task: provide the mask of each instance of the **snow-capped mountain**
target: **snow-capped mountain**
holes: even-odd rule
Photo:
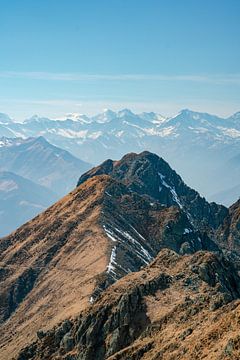
[[[103,113],[90,117],[79,114],[68,114],[64,117],[59,119],[52,119],[35,116],[21,123],[12,122],[5,124],[0,124],[0,136],[14,137],[29,137],[44,136],[49,142],[70,152],[74,155],[90,163],[96,164],[109,157],[118,158],[127,152],[139,152],[145,150],[150,150],[164,157],[183,177],[189,184],[199,190],[203,195],[207,196],[237,185],[238,181],[224,170],[224,164],[239,153],[240,145],[240,112],[227,118],[223,118],[206,113],[195,112],[187,109],[183,110],[175,116],[167,118],[153,112],[136,114],[127,108],[116,112],[107,109]]]

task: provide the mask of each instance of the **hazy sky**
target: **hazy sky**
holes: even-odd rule
[[[56,116],[71,112],[77,112],[90,114],[98,112],[105,108],[118,109],[128,107],[136,111],[156,111],[166,115],[173,114],[181,108],[212,112],[221,115],[226,115],[240,110],[240,0],[234,0],[34,0],[0,0],[0,112],[5,112],[19,120],[37,113],[44,116]]]

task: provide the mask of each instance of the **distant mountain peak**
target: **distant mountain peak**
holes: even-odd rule
[[[135,116],[133,117],[137,116],[129,109],[125,108],[126,109],[123,109],[117,112],[119,113],[117,113],[118,117],[132,116],[130,117]]]
[[[239,111],[235,113],[229,118],[233,119],[238,120],[240,121],[240,111]]]
[[[141,118],[141,119],[146,120],[153,123],[154,124],[160,124],[167,120],[167,117],[164,116],[160,114],[158,114],[154,112],[143,112],[137,115]]]
[[[181,110],[180,113],[181,114],[186,114],[195,113],[195,112],[187,108],[185,108]]]
[[[25,123],[32,123],[36,122],[40,123],[45,121],[44,120],[50,121],[49,120],[51,119],[44,117],[42,117],[36,114],[35,114],[29,118],[25,119],[24,122]]]
[[[64,116],[59,118],[56,118],[56,120],[61,120],[63,121],[70,120],[84,124],[85,122],[86,124],[91,122],[91,119],[87,116],[83,114],[77,113],[68,113]]]
[[[115,115],[116,113],[112,110],[108,108],[105,108],[103,111],[104,114],[111,115]]]
[[[203,113],[191,110],[192,109],[184,108],[186,109],[182,109],[177,115],[177,116],[188,117],[186,118],[190,117],[194,119],[196,119],[196,120],[201,118],[201,116],[206,115],[210,115],[206,113]]]
[[[12,119],[6,114],[4,113],[0,113],[0,124],[7,124],[12,123]]]
[[[38,136],[40,137],[32,138],[28,139],[31,141],[31,139],[33,140],[32,141],[36,143],[40,143],[44,145],[48,145],[49,147],[50,143],[45,139],[46,138],[42,136]]]
[[[92,118],[93,120],[99,123],[104,123],[109,122],[115,118],[116,117],[116,113],[113,111],[109,109],[103,109],[105,110],[101,113],[97,115]]]

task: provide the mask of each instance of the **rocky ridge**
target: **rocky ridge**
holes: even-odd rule
[[[221,271],[208,290],[203,293],[215,294],[221,306],[238,298],[238,274],[230,260],[239,256],[237,247],[233,248],[221,228],[228,229],[237,212],[214,203],[210,204],[195,191],[188,187],[163,159],[149,152],[138,154],[128,154],[119,161],[109,160],[88,172],[81,177],[75,190],[44,212],[9,236],[0,240],[0,273],[2,285],[1,294],[3,301],[0,308],[2,338],[0,348],[2,359],[9,359],[9,354],[16,357],[22,347],[33,341],[32,345],[21,352],[19,356],[32,356],[37,359],[42,353],[50,359],[62,359],[63,354],[68,359],[94,359],[91,354],[99,353],[99,359],[114,356],[142,337],[147,325],[153,323],[146,306],[134,319],[137,328],[121,335],[126,341],[119,345],[117,325],[116,334],[107,326],[106,336],[100,344],[79,345],[83,354],[78,353],[76,340],[66,337],[64,341],[69,351],[61,353],[63,336],[59,335],[60,342],[55,342],[55,331],[58,327],[51,330],[60,320],[65,330],[59,330],[59,334],[67,334],[75,323],[74,319],[80,313],[84,323],[83,330],[84,334],[90,331],[88,313],[97,308],[104,317],[99,323],[104,324],[111,315],[111,310],[100,310],[104,296],[110,296],[107,302],[111,302],[111,293],[127,279],[138,284],[138,270],[146,277],[155,261],[168,247],[169,265],[169,273],[158,282],[152,291],[146,284],[146,290],[137,303],[137,308],[142,309],[143,298],[150,296],[157,298],[156,292],[163,291],[162,284],[168,288],[171,277],[178,259],[180,264],[185,264],[181,271],[191,277],[187,271],[188,266],[184,261],[193,257],[201,268],[201,261],[204,269],[206,259],[215,264],[221,263]],[[115,351],[109,350],[107,343],[117,337]],[[36,331],[40,340],[47,338],[44,344],[34,342]],[[89,336],[88,340],[95,341],[96,329]],[[209,268],[209,278],[214,277],[215,268]],[[175,288],[168,299],[174,298]],[[95,312],[89,319],[97,319]],[[191,279],[186,281],[186,286],[192,283]],[[202,288],[196,290],[202,295]],[[129,288],[126,281],[124,287]],[[167,264],[161,262],[161,267]],[[220,286],[215,286],[220,280]],[[204,255],[190,255],[195,253]],[[102,325],[97,325],[98,330]]]
[[[228,213],[228,209],[215,203],[208,203],[205,198],[201,197],[199,193],[187,186],[178,174],[169,166],[167,162],[155,154],[146,151],[139,154],[132,153],[125,156],[119,161],[106,160],[103,164],[90,170],[81,176],[78,182],[78,185],[82,183],[89,178],[101,174],[107,174],[125,184],[131,190],[141,195],[145,194],[158,201],[165,206],[176,206],[183,210],[193,224],[200,229],[209,228],[216,229],[222,222]]]
[[[148,359],[201,359],[205,357],[212,359],[227,359],[231,356],[239,356],[239,336],[233,336],[239,314],[239,283],[239,278],[233,267],[222,257],[206,252],[199,252],[193,255],[180,256],[167,249],[161,251],[154,261],[147,267],[139,272],[128,275],[110,287],[91,308],[84,311],[75,319],[62,323],[50,331],[38,333],[38,340],[28,347],[21,351],[16,360],[39,359],[103,360]],[[223,328],[215,329],[226,318],[226,314],[235,320],[225,334]]]

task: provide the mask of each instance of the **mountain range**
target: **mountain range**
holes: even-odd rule
[[[91,167],[89,164],[75,157],[68,152],[50,144],[43,137],[22,139],[23,138],[10,138],[2,137],[0,140],[0,152],[1,196],[1,221],[0,236],[6,235],[28,220],[29,220],[74,188],[80,173],[82,173]]]
[[[13,173],[4,171],[0,171],[0,237],[8,234],[45,209],[52,204],[57,201],[58,197],[48,189],[31,181]]]
[[[97,116],[87,117],[86,115],[68,114],[66,118],[58,119],[43,118],[36,116],[26,120],[22,123],[13,122],[7,115],[1,114],[0,119],[0,136],[15,137],[34,137],[43,136],[52,144],[71,152],[75,156],[94,165],[105,160],[110,154],[114,158],[119,158],[127,152],[148,150],[154,152],[163,157],[175,168],[190,185],[198,190],[201,194],[210,199],[229,205],[229,201],[225,202],[224,192],[230,190],[235,199],[238,195],[240,168],[238,159],[240,155],[240,112],[226,118],[221,118],[217,116],[185,109],[173,117],[164,117],[153,112],[136,114],[127,109],[116,112],[107,110]],[[235,169],[233,173],[225,169]]]
[[[240,255],[240,201],[228,208],[214,203],[209,203],[194,190],[188,186],[164,159],[147,151],[138,154],[130,153],[118,161],[108,160],[81,175],[76,188],[52,206],[8,236],[0,239],[0,265],[1,291],[0,316],[1,332],[0,349],[1,359],[35,360],[40,359],[90,360],[145,359],[237,359],[240,353],[239,324],[240,289],[239,285]]]
[[[0,138],[0,170],[5,171],[11,171],[17,174],[48,188],[61,197],[68,193],[75,186],[79,173],[85,172],[91,165],[75,157],[67,151],[50,144],[45,138],[40,136],[36,138],[29,138],[25,139],[19,138]]]

